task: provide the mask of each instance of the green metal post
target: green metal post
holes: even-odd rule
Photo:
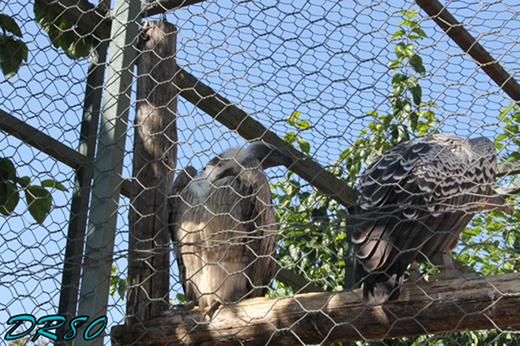
[[[112,260],[122,178],[121,178],[127,127],[134,62],[136,55],[135,45],[138,39],[138,25],[141,1],[137,0],[115,0],[112,24],[105,84],[96,158],[94,164],[94,175],[85,250],[85,257],[81,282],[78,315],[89,317],[89,322],[106,315],[109,291]],[[79,337],[75,339],[75,346],[104,345],[102,336],[89,340]]]
[[[102,95],[102,89],[104,81],[106,55],[108,46],[106,42],[101,43],[97,40],[93,39],[87,79],[83,117],[81,125],[78,152],[85,155],[87,162],[81,167],[76,170],[71,206],[70,217],[66,245],[58,314],[63,315],[69,320],[75,317],[76,313],[82,261],[90,195],[91,182],[93,174],[93,166],[92,162],[94,158]],[[66,330],[58,329],[59,340],[54,345],[72,345],[73,340],[62,340]]]

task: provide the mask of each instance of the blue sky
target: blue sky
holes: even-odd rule
[[[291,130],[284,120],[296,109],[313,126],[300,134],[312,145],[311,156],[324,166],[332,163],[343,149],[347,148],[372,119],[365,113],[376,109],[381,115],[389,111],[386,97],[390,89],[391,74],[386,67],[395,45],[390,38],[402,18],[397,10],[417,7],[409,1],[388,1],[375,4],[371,1],[324,1],[322,6],[298,1],[208,1],[169,13],[165,18],[179,28],[177,63],[281,136]],[[17,313],[31,313],[39,317],[57,311],[65,235],[67,230],[73,173],[71,169],[2,132],[0,136],[0,152],[14,161],[19,175],[27,175],[38,181],[53,177],[70,189],[68,193],[54,191],[54,209],[42,226],[35,224],[22,201],[10,218],[0,218],[0,285],[0,322]],[[47,36],[33,20],[32,6],[29,0],[1,2],[0,11],[13,16],[20,26],[29,49],[29,59],[16,76],[7,81],[0,75],[0,99],[1,108],[72,148],[77,148],[87,66],[87,60],[72,61],[52,46]],[[497,124],[498,112],[509,102],[497,86],[429,19],[420,24],[429,37],[417,43],[428,74],[419,80],[423,90],[423,100],[434,100],[437,105],[436,114],[443,122],[441,131],[466,136],[475,133],[492,137],[501,132]],[[470,24],[467,28],[493,56],[511,70],[519,71],[520,6],[512,0],[498,3],[453,2],[447,7],[459,21]],[[180,97],[179,102],[179,169],[189,163],[199,169],[215,154],[232,145],[242,145],[245,141]],[[115,252],[119,272],[126,272],[127,224],[128,199],[121,198]],[[124,301],[110,299],[109,323],[120,324],[125,310]],[[133,130],[129,130],[123,176],[130,177]],[[269,172],[273,180],[285,171],[279,169]]]

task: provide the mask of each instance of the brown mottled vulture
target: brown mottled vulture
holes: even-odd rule
[[[493,188],[497,171],[496,151],[493,142],[484,137],[466,140],[453,135],[435,134],[398,145],[377,158],[360,178],[356,222],[352,240],[355,245],[355,281],[363,284],[363,301],[368,304],[381,304],[389,300],[398,299],[405,272],[409,264],[428,261],[441,266],[445,270],[451,268],[453,264],[451,253],[458,243],[460,234],[476,213],[486,209],[498,209],[511,214],[513,209]]]
[[[197,176],[194,167],[187,167],[179,175],[175,181],[172,189],[170,227],[176,258],[178,262],[180,279],[187,299],[191,304],[212,310],[221,304],[237,302],[244,298],[251,298],[265,295],[269,284],[275,273],[275,260],[277,230],[270,188],[264,169],[280,165],[289,166],[292,162],[291,158],[283,154],[277,149],[261,142],[253,142],[245,148],[230,148],[211,160]]]

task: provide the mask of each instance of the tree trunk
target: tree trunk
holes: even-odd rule
[[[175,58],[177,29],[172,24],[161,21],[149,22],[137,47],[141,52],[137,62],[138,73],[137,86],[137,107],[135,121],[133,168],[131,191],[131,205],[129,215],[129,254],[127,316],[127,324],[130,325],[159,316],[169,308],[169,269],[170,237],[167,225],[168,216],[167,203],[167,195],[170,190],[177,159],[177,131],[176,127],[177,91],[175,84],[176,69]]]

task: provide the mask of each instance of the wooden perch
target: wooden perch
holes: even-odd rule
[[[202,312],[195,309],[183,315],[178,311],[170,316],[164,316],[140,325],[135,325],[131,333],[132,345],[220,345],[289,345],[312,344],[379,339],[494,328],[520,327],[520,272],[465,280],[461,279],[437,282],[420,286],[409,284],[403,288],[400,300],[387,303],[382,307],[367,307],[361,302],[362,290],[333,293],[328,292],[303,294],[290,297],[270,298],[257,298],[243,301],[238,305],[228,306],[217,311],[211,322],[202,322]],[[111,331],[112,345],[123,345],[124,326],[114,326]]]

